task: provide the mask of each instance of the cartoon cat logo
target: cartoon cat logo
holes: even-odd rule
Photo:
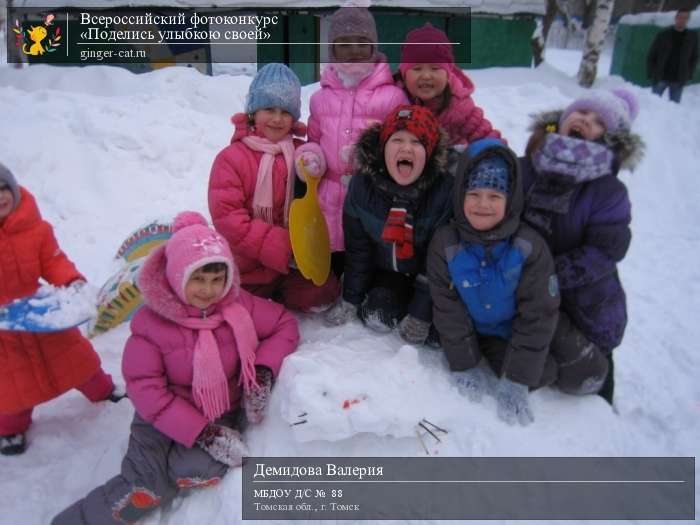
[[[54,30],[50,31],[55,16],[52,14],[48,14],[41,25],[33,26],[26,30],[22,29],[19,20],[16,20],[13,29],[16,39],[16,46],[20,48],[25,55],[40,56],[47,52],[50,53],[55,51],[60,45],[61,35],[61,29],[57,25]],[[43,43],[47,40],[46,44]]]

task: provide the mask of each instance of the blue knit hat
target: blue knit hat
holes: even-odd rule
[[[246,113],[253,113],[259,109],[270,108],[280,108],[290,113],[296,122],[300,117],[301,97],[301,89],[300,82],[296,74],[284,64],[276,63],[270,63],[261,68],[254,78],[250,86],[247,98]]]
[[[485,188],[494,190],[508,195],[509,189],[509,169],[508,164],[502,156],[498,155],[493,155],[484,158],[478,162],[472,167],[467,186],[466,191]]]

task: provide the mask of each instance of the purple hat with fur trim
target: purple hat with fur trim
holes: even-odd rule
[[[606,132],[614,132],[622,130],[629,130],[638,113],[638,103],[635,96],[630,92],[624,89],[615,89],[610,91],[600,90],[591,90],[568,106],[562,114],[559,123],[560,127],[569,115],[575,111],[584,110],[593,111],[599,115],[605,124]]]

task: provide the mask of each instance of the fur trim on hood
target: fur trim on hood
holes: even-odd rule
[[[376,124],[363,132],[354,149],[355,157],[355,176],[360,175],[369,177],[374,183],[385,182],[393,183],[393,181],[386,168],[384,156],[384,150],[381,146],[380,138],[381,124]],[[449,140],[447,134],[440,127],[440,137],[432,155],[427,159],[423,172],[416,182],[405,187],[409,192],[413,189],[420,195],[424,194],[427,190],[435,184],[439,177],[448,176],[447,147]]]
[[[138,286],[144,299],[144,303],[161,316],[176,323],[181,319],[192,316],[192,307],[182,302],[169,283],[166,274],[166,265],[165,244],[157,247],[149,256],[140,270],[138,278]],[[233,274],[228,277],[232,280],[229,292],[210,308],[212,312],[235,301],[239,295],[240,287],[240,276],[235,264]]]
[[[460,153],[453,192],[453,222],[457,228],[461,239],[468,242],[485,243],[494,243],[510,237],[517,231],[520,224],[520,218],[524,205],[522,178],[517,157],[509,148],[498,139],[483,139],[479,142],[489,143],[486,147],[470,158],[468,151]],[[480,231],[473,228],[464,214],[464,203],[467,185],[474,165],[490,156],[499,156],[505,160],[509,168],[509,189],[507,200],[505,217],[499,224],[489,231]]]
[[[622,129],[616,132],[605,132],[602,138],[604,144],[615,154],[617,169],[625,169],[633,171],[637,166],[644,156],[645,144],[641,136],[629,130]],[[558,125],[564,110],[557,111],[545,111],[531,115],[532,121],[528,129],[532,132],[526,150],[526,154],[529,158],[538,148],[545,133],[558,131]]]

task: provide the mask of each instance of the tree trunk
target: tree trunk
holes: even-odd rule
[[[606,35],[614,6],[614,0],[597,0],[594,19],[586,34],[582,59],[578,75],[578,84],[587,88],[592,86],[596,77],[598,60],[604,45]]]
[[[531,41],[533,52],[534,66],[536,67],[544,61],[544,51],[546,44],[548,34],[558,9],[556,0],[545,0],[546,4],[546,12],[540,26],[539,20]]]

